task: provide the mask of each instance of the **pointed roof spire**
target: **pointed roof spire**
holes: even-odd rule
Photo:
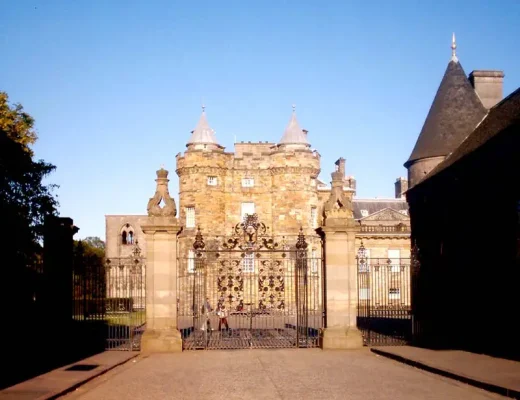
[[[454,32],[452,35],[452,46],[451,44],[452,54],[451,61],[458,62],[458,59],[456,55],[456,47],[457,49],[455,34]]]
[[[305,133],[301,128],[297,120],[295,109],[296,107],[293,103],[292,107],[293,109],[291,118],[279,143],[280,144],[303,144],[307,146],[311,146],[307,139],[307,135]]]
[[[446,156],[456,149],[481,121],[486,116],[487,112],[467,77],[455,53],[456,46],[454,34],[452,40],[452,56],[436,94],[414,148],[408,161],[403,165],[407,168],[416,160],[440,156]]]
[[[205,105],[202,105],[202,112],[199,120],[195,128],[192,132],[192,136],[188,142],[188,144],[213,144],[218,145],[215,135],[215,131],[210,127],[206,117],[205,110]]]

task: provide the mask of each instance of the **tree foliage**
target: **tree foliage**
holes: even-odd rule
[[[34,162],[32,150],[28,147],[36,141],[36,135],[33,127],[34,123],[33,118],[23,110],[22,105],[9,106],[8,97],[4,92],[0,92],[0,218],[4,227],[1,231],[0,238],[4,252],[3,256],[7,256],[13,266],[26,266],[33,262],[41,247],[39,243],[43,234],[43,223],[46,216],[56,214],[57,208],[57,202],[52,193],[56,185],[44,185],[42,180],[54,170],[55,166],[40,160]]]
[[[23,146],[24,151],[28,152],[32,157],[33,153],[29,146],[33,144],[37,141],[37,135],[34,129],[34,119],[29,114],[25,112],[22,105],[17,103],[12,106],[9,105],[9,99],[7,93],[3,92],[0,92],[0,131],[5,132],[8,138]]]
[[[103,240],[102,240],[98,237],[86,237],[83,241],[84,245],[85,243],[92,247],[96,249],[103,250],[103,254],[105,249],[105,244]]]
[[[74,251],[77,256],[81,256],[87,264],[96,265],[104,263],[105,251],[105,244],[100,238],[96,237],[88,237],[83,240],[78,241],[74,240]]]

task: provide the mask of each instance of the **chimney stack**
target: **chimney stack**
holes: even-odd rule
[[[346,178],[346,183],[348,187],[354,191],[354,197],[356,194],[357,187],[356,180],[353,176],[349,176],[347,177]]]
[[[404,197],[404,193],[408,190],[408,180],[403,177],[398,177],[395,183],[395,198],[400,199]]]
[[[337,165],[336,171],[341,173],[343,176],[344,178],[345,174],[345,159],[341,157],[335,163],[336,167]]]
[[[504,72],[496,70],[473,70],[469,76],[469,80],[474,89],[477,93],[482,103],[487,110],[491,108],[503,99],[503,84]]]

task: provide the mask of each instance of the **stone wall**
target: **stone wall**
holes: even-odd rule
[[[105,217],[106,229],[106,258],[130,257],[133,247],[131,244],[125,245],[122,242],[122,231],[126,228],[128,232],[131,228],[134,231],[134,239],[138,241],[140,246],[142,255],[146,257],[146,249],[144,233],[142,232],[141,225],[146,221],[147,217],[146,215],[109,215]]]
[[[320,158],[318,153],[308,150],[286,150],[271,143],[262,142],[258,143],[236,143],[234,153],[228,153],[218,150],[205,151],[189,150],[182,154],[177,155],[177,173],[179,177],[179,215],[184,231],[180,238],[181,248],[186,249],[188,245],[181,242],[193,240],[196,228],[186,228],[186,207],[195,207],[196,226],[201,228],[202,234],[208,237],[230,235],[234,226],[241,222],[242,210],[242,203],[254,203],[259,219],[269,227],[271,235],[282,236],[297,235],[301,225],[306,235],[315,235],[315,227],[311,227],[311,208],[320,206],[315,181],[320,171]],[[252,187],[243,187],[242,182],[245,178],[254,180]],[[208,184],[208,177],[216,177],[216,185]]]

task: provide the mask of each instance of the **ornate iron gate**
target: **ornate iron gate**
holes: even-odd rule
[[[410,259],[406,258],[393,259],[383,258],[369,258],[362,242],[357,257],[358,279],[358,313],[357,320],[358,328],[362,331],[365,344],[369,346],[399,345],[408,344],[412,338],[411,288],[410,265]]]
[[[308,258],[306,239],[301,229],[295,244],[289,246],[283,238],[279,244],[274,238],[267,235],[267,227],[255,215],[247,215],[243,223],[237,224],[231,237],[206,243],[199,228],[193,246],[193,256],[178,261],[178,286],[180,295],[178,301],[178,320],[182,335],[184,349],[287,348],[292,347],[318,347],[320,329],[323,325],[322,258]]]

